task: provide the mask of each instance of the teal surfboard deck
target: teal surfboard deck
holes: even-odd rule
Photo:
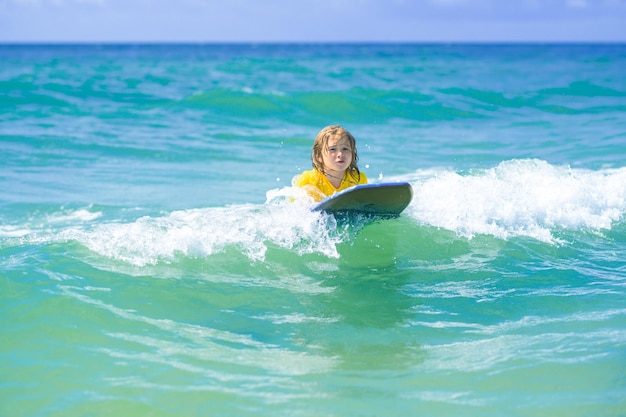
[[[413,194],[412,186],[406,182],[399,182],[397,183],[382,183],[358,185],[340,192],[328,197],[317,204],[311,209],[314,211],[323,211],[331,213],[359,213],[384,217],[397,217],[410,204]]]

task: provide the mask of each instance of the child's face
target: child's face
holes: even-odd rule
[[[347,168],[351,165],[353,156],[352,148],[348,139],[339,135],[334,135],[329,138],[326,147],[322,153],[322,162],[326,171],[335,171],[343,174]]]

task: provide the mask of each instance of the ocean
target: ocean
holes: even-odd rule
[[[626,416],[626,44],[62,44],[0,44],[0,416],[30,416],[521,416]],[[291,186],[291,177],[310,167],[310,148],[318,131],[328,124],[340,124],[356,136],[360,168],[372,182],[410,181],[415,197],[398,219],[342,219],[309,210],[310,202]]]

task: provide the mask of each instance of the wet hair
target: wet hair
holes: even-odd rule
[[[311,152],[312,167],[322,173],[325,173],[325,168],[323,162],[323,152],[327,149],[329,140],[331,137],[338,136],[342,139],[347,139],[352,151],[352,160],[350,165],[346,171],[359,182],[360,178],[360,171],[357,164],[358,162],[358,156],[355,139],[349,131],[338,125],[331,125],[323,128],[316,136]]]

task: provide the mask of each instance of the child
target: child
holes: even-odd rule
[[[311,152],[312,170],[305,171],[293,178],[292,182],[293,186],[305,188],[315,201],[319,201],[337,192],[351,187],[358,184],[367,184],[368,180],[365,174],[360,172],[357,165],[358,157],[355,138],[345,129],[340,126],[332,125],[324,128],[320,131],[315,139]]]

